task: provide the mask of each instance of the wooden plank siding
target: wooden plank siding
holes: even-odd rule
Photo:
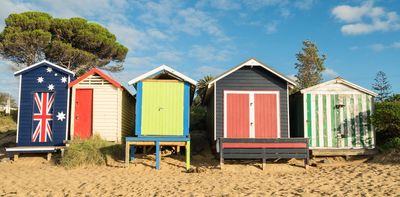
[[[63,146],[66,139],[67,141],[68,133],[68,112],[69,94],[68,83],[72,75],[67,73],[64,71],[46,63],[42,63],[37,67],[24,72],[20,76],[20,83],[19,114],[17,133],[17,146]],[[53,137],[52,141],[48,140],[47,142],[32,142],[32,135],[34,122],[32,117],[34,108],[34,103],[33,95],[37,92],[54,92],[55,98],[52,109],[53,116],[51,121]],[[66,114],[66,118],[62,121],[57,120],[57,115],[60,111]],[[55,86],[55,90],[49,91],[48,87],[51,84]],[[65,76],[68,80],[64,84],[60,79]],[[43,77],[45,80],[41,83],[38,82],[38,77]],[[52,68],[51,73],[46,70],[48,67]]]
[[[121,118],[122,123],[120,139],[123,141],[124,137],[131,136],[135,135],[134,134],[135,114],[135,100],[133,96],[128,92],[125,90],[126,91],[122,91],[122,109],[121,113],[122,119]]]
[[[72,95],[71,116],[71,138],[72,140],[74,135],[73,126],[74,122],[73,119],[75,111],[75,99],[76,89],[93,89],[93,135],[99,134],[104,140],[120,143],[125,136],[129,136],[133,132],[134,118],[134,98],[126,90],[116,87],[106,80],[96,74],[86,78],[84,80],[73,86],[72,90],[73,96]]]
[[[373,96],[353,88],[351,88],[343,84],[330,84],[303,93],[301,97],[297,95],[291,95],[291,102],[295,103],[303,108],[301,111],[291,110],[291,116],[303,116],[303,123],[298,123],[291,128],[297,128],[303,125],[303,131],[302,135],[297,137],[305,137],[310,139],[309,142],[310,149],[371,149],[375,147],[374,130],[369,120],[372,114]],[[297,134],[295,130],[292,130],[292,134]],[[300,104],[296,103],[304,102]]]
[[[221,79],[215,83],[216,93],[216,101],[215,105],[216,109],[215,113],[216,119],[215,125],[216,133],[215,139],[223,137],[224,129],[224,116],[223,111],[224,103],[223,99],[225,90],[235,90],[258,91],[279,91],[280,98],[280,137],[284,138],[289,137],[288,132],[289,131],[288,124],[288,113],[287,86],[287,82],[273,74],[265,71],[266,70],[257,66],[252,67],[248,66],[245,66],[241,68]],[[209,102],[212,100],[214,95],[211,95]]]

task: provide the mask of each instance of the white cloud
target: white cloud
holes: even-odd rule
[[[203,46],[197,45],[193,45],[187,54],[191,57],[197,58],[199,62],[209,62],[218,61],[220,62],[228,60],[228,59],[231,54],[230,50],[228,49],[229,47],[222,49],[216,48],[213,46],[209,45]]]
[[[296,0],[294,4],[294,6],[300,9],[304,10],[308,10],[312,8],[312,7],[316,2],[316,0]]]
[[[266,28],[267,34],[271,34],[277,32],[277,22],[272,22],[268,24],[267,23]]]
[[[375,43],[377,44],[372,44],[368,46],[370,49],[376,52],[379,52],[385,49],[386,48],[383,44],[379,43]]]
[[[389,12],[385,11],[385,9],[381,7],[374,7],[373,1],[367,1],[359,6],[341,5],[334,7],[331,12],[334,17],[340,21],[345,23],[341,28],[341,33],[349,35],[353,35],[366,34],[378,31],[393,31],[400,30],[400,21],[399,17],[397,13],[393,11]]]
[[[286,8],[282,8],[280,11],[280,15],[285,18],[289,18],[287,17],[291,16],[291,12],[290,9]]]
[[[391,46],[393,48],[400,48],[400,42],[393,42]]]
[[[352,46],[348,49],[355,51],[353,50],[357,50],[361,48],[358,46]]]
[[[205,76],[207,75],[211,75],[211,76],[215,77],[219,75],[225,71],[225,69],[219,68],[215,66],[201,66],[197,68],[196,67],[196,71],[193,76],[194,76],[195,79],[200,79]]]
[[[334,78],[340,75],[337,73],[337,72],[330,68],[326,68],[324,72],[323,70],[323,76],[324,74],[325,78],[327,77],[332,78]]]
[[[239,2],[231,0],[201,0],[196,3],[196,7],[204,7],[207,5],[208,5],[216,9],[223,10],[238,10],[241,8],[241,4]]]

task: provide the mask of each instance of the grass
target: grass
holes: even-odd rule
[[[0,116],[0,132],[6,132],[14,130],[15,132],[16,128],[16,123],[12,118],[11,116],[2,116],[4,115]]]
[[[106,165],[106,161],[108,156],[114,157],[118,157],[119,155],[123,155],[123,150],[120,145],[105,141],[101,137],[97,135],[85,140],[77,139],[71,141],[70,145],[66,151],[64,157],[61,159],[59,164],[67,168],[72,168],[88,166],[102,165]]]
[[[394,137],[389,140],[384,144],[380,147],[380,150],[384,152],[392,150],[396,150],[400,151],[400,137]]]

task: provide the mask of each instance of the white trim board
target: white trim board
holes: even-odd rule
[[[39,62],[25,68],[14,73],[14,75],[18,75],[25,71],[33,68],[42,64],[43,63],[49,64],[50,65],[54,67],[64,71],[75,76],[75,73],[67,69],[57,65],[53,63],[46,60],[42,60],[44,61]]]
[[[270,72],[281,78],[286,81],[290,84],[294,86],[296,86],[298,85],[287,77],[275,71],[259,61],[253,58],[251,58],[245,62],[233,68],[221,75],[216,78],[210,82],[208,84],[208,88],[212,87],[213,84],[219,80],[236,71],[245,66],[257,66],[261,67]]]
[[[302,90],[300,92],[304,94],[314,90],[317,90],[322,87],[331,84],[342,84],[347,86],[365,93],[373,96],[377,96],[377,93],[374,92],[362,87],[348,81],[343,79],[343,78],[338,77],[338,78],[321,83]]]
[[[197,83],[196,81],[175,70],[165,65],[162,65],[152,70],[137,77],[133,79],[128,82],[129,85],[132,85],[138,82],[160,72],[165,71],[166,71],[177,77],[182,79],[192,84],[192,85],[196,85]]]
[[[18,106],[18,111],[17,124],[16,139],[16,143],[18,144],[19,131],[20,115],[21,107],[20,109],[21,103],[21,89],[22,79],[22,75],[20,75],[19,78],[19,91]]]
[[[251,103],[253,99],[253,105],[249,107],[250,112],[249,113],[249,124],[250,122],[249,129],[249,138],[255,138],[255,128],[256,122],[254,121],[255,119],[255,112],[254,107],[256,104],[254,101],[254,95],[257,94],[275,94],[276,96],[276,100],[277,120],[277,138],[281,138],[281,134],[280,115],[280,95],[279,91],[244,91],[236,90],[238,91],[232,90],[225,90],[224,93],[224,101],[223,105],[224,105],[223,113],[223,117],[224,121],[223,122],[224,126],[223,135],[225,139],[227,136],[227,95],[230,94],[245,94],[249,95],[249,103]],[[253,124],[251,124],[252,122],[253,120]]]

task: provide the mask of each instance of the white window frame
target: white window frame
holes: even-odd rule
[[[227,115],[226,117],[227,111],[227,95],[230,94],[248,94],[249,96],[249,106],[250,104],[249,111],[250,109],[249,116],[249,123],[250,121],[249,128],[249,138],[255,138],[255,114],[254,105],[255,107],[254,99],[254,95],[257,94],[272,94],[276,95],[277,123],[277,138],[281,138],[280,115],[280,95],[279,91],[254,91],[228,90],[224,90],[224,110],[223,114],[224,118],[223,124],[224,122],[224,138],[228,137],[227,136]],[[254,103],[251,106],[250,103]],[[250,124],[253,123],[252,125]]]

